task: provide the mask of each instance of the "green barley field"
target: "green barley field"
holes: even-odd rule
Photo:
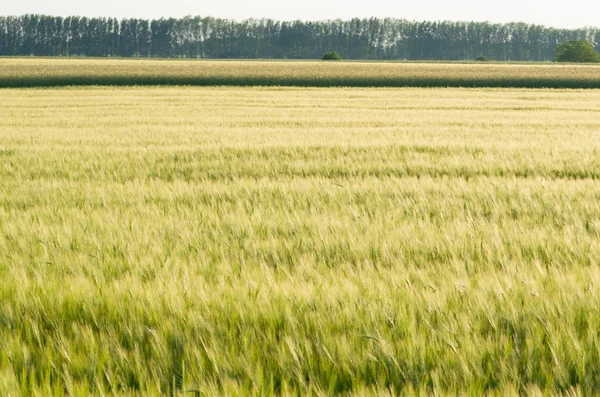
[[[600,391],[600,91],[477,88],[127,87],[0,89],[0,396],[302,396],[357,395],[593,395]]]

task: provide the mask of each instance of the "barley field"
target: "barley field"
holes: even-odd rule
[[[0,396],[116,395],[120,396],[371,395],[592,395],[600,390],[600,91],[448,88],[414,89],[215,87],[75,87],[0,90]]]
[[[0,87],[39,87],[97,85],[106,86],[153,85],[234,86],[370,87],[496,87],[529,88],[600,88],[600,65],[562,64],[539,63],[533,64],[453,63],[337,62],[305,61],[252,61],[160,60],[44,58],[0,58]]]

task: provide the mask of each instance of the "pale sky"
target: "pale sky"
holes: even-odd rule
[[[296,1],[280,0],[71,0],[0,0],[0,15],[17,15],[30,13],[66,16],[67,15],[153,18],[168,17],[180,17],[188,15],[210,16],[240,20],[253,17],[281,20],[308,20],[345,19],[356,17],[385,17],[402,18],[410,20],[440,20],[510,22],[520,21],[562,28],[575,28],[587,26],[600,26],[600,0],[439,0],[368,0],[364,1],[348,0],[302,0]]]

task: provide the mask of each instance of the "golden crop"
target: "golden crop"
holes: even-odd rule
[[[469,64],[345,62],[285,61],[202,61],[53,59],[7,59],[0,59],[0,87],[60,86],[71,85],[199,85],[206,86],[219,85],[252,86],[348,86],[413,87],[459,87],[600,88],[600,66],[594,65],[537,64]]]
[[[190,388],[211,395],[448,394],[598,393],[600,314],[600,92],[594,90],[227,88],[97,88],[7,89],[0,92],[0,395],[188,395]]]

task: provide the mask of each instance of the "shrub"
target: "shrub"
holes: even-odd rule
[[[335,61],[342,60],[342,57],[336,52],[328,52],[323,55],[322,60]]]
[[[483,55],[478,55],[480,56],[477,56],[475,60],[479,62],[487,62],[491,60],[487,57]]]
[[[587,40],[574,40],[565,42],[556,47],[555,52],[555,62],[600,62],[600,55]]]

